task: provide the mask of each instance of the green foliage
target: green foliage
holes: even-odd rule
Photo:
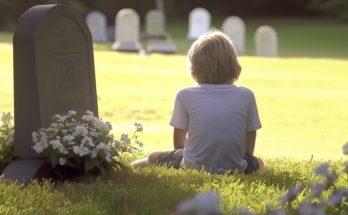
[[[10,112],[6,113],[3,113],[1,118],[0,131],[0,172],[1,172],[3,168],[7,165],[7,163],[13,159],[14,135],[13,117],[11,116]]]
[[[162,167],[154,167],[143,169],[131,169],[114,173],[110,173],[95,179],[87,179],[79,183],[67,182],[60,184],[54,184],[50,182],[38,183],[34,182],[24,187],[18,184],[4,181],[0,179],[0,214],[25,214],[58,214],[62,215],[69,214],[116,214],[120,215],[139,214],[168,214],[176,209],[177,205],[183,200],[202,192],[213,190],[221,194],[223,200],[222,207],[224,212],[231,211],[244,206],[254,212],[264,212],[267,204],[279,206],[278,199],[290,188],[302,183],[306,185],[313,183],[318,183],[323,180],[313,174],[318,162],[287,160],[273,160],[266,159],[270,171],[264,174],[247,175],[214,175],[193,170],[182,170],[166,169]],[[340,175],[335,186],[340,187],[348,187],[347,175]],[[305,189],[301,198],[310,196],[310,190]],[[337,166],[341,166],[342,162],[333,162]],[[324,199],[329,198],[323,194]]]
[[[339,20],[347,22],[348,20],[348,1],[346,0],[312,0],[312,4],[310,4],[310,7],[314,9],[338,18]]]

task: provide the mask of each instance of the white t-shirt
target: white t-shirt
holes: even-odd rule
[[[245,154],[245,141],[246,131],[255,131],[261,127],[255,99],[253,92],[245,87],[239,87],[229,84],[218,85],[208,84],[203,84],[196,87],[188,88],[181,90],[177,95],[170,125],[177,128],[188,130],[188,137],[184,147],[183,163],[186,168],[204,169],[209,172],[216,173],[223,173],[224,171],[233,170],[243,171],[247,168],[247,163],[243,158]]]

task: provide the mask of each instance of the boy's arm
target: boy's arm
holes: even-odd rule
[[[187,130],[180,129],[176,128],[174,128],[173,137],[174,149],[183,149],[184,147],[185,142],[186,140]]]
[[[246,149],[246,154],[249,155],[253,156],[255,146],[256,136],[256,131],[247,131],[246,134],[246,139],[245,143]]]

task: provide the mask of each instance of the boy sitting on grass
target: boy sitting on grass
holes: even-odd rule
[[[266,169],[262,160],[254,156],[254,151],[256,136],[256,130],[261,127],[255,99],[253,92],[245,87],[237,87],[234,83],[238,78],[241,72],[241,67],[237,59],[236,53],[231,40],[221,32],[213,31],[202,36],[194,42],[189,50],[188,55],[192,77],[198,83],[197,87],[183,89],[177,94],[172,117],[170,123],[174,128],[173,138],[175,150],[167,152],[153,152],[147,158],[132,162],[133,167],[143,167],[149,164],[171,166],[175,168],[192,168],[218,174],[228,172],[241,172],[247,174],[259,171],[263,173]]]

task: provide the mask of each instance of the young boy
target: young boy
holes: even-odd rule
[[[247,174],[258,171],[262,172],[266,169],[261,159],[253,156],[256,137],[256,130],[261,127],[254,95],[252,91],[244,87],[238,87],[234,85],[240,74],[241,70],[232,42],[226,35],[216,30],[202,36],[193,43],[188,53],[188,57],[190,64],[191,75],[199,86],[181,90],[176,97],[173,113],[170,123],[174,128],[173,138],[174,144],[174,151],[166,152],[154,152],[147,158],[133,162],[133,166],[140,167],[152,164],[172,166],[176,168],[192,168],[207,171],[211,173],[242,172]]]

